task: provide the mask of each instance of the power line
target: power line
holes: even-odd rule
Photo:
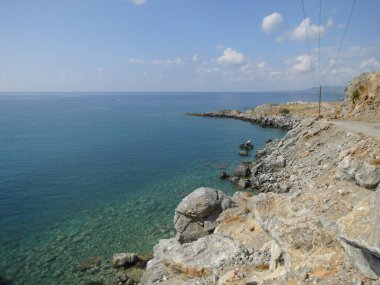
[[[338,51],[336,59],[336,61],[338,60],[341,52],[342,47],[346,34],[349,24],[350,23],[353,12],[356,2],[356,0],[353,0],[353,2],[349,15],[346,25],[343,35]]]
[[[304,0],[302,0],[302,7],[304,22],[305,30],[307,45],[308,50],[309,60],[310,67],[312,67],[311,55],[311,51],[310,46],[308,33],[306,17],[305,9]],[[313,80],[316,82],[314,73],[312,73],[313,77]]]

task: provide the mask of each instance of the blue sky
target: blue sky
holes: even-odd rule
[[[307,20],[303,19],[301,0],[81,0],[0,0],[0,91],[169,91],[264,91],[298,89],[308,88],[319,84],[318,59],[318,34],[321,33],[321,85],[344,85],[354,76],[364,71],[380,70],[380,31],[379,26],[380,0],[357,0],[339,59],[337,53],[352,4],[352,0],[322,0],[322,23],[319,27],[319,0],[304,0]],[[305,38],[305,23],[308,28],[311,52],[309,56]]]

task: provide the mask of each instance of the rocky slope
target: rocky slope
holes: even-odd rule
[[[370,73],[364,73],[357,77],[352,80],[348,85],[345,91],[347,105],[345,109],[344,114],[346,118],[351,118],[356,120],[375,121],[379,121],[380,119],[379,106],[380,108],[380,72],[374,72]]]
[[[380,284],[380,141],[360,133],[354,133],[326,119],[307,116],[279,115],[281,119],[270,117],[275,122],[284,122],[283,128],[292,128],[283,139],[268,142],[264,148],[257,152],[257,158],[252,163],[239,166],[235,172],[239,179],[250,183],[238,184],[248,188],[244,191],[237,191],[233,197],[228,197],[216,189],[199,188],[184,199],[178,206],[174,214],[177,237],[159,242],[154,249],[154,257],[148,264],[142,279],[142,284]],[[251,120],[253,113],[229,112],[223,111],[220,116]],[[253,195],[251,191],[259,191],[259,195]]]

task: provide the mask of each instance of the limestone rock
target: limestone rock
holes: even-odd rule
[[[341,179],[353,180],[359,185],[368,189],[375,189],[380,182],[380,167],[377,165],[372,165],[366,162],[357,159],[351,156],[346,156],[339,164],[337,169],[336,178]]]
[[[221,267],[232,266],[235,260],[239,257],[245,256],[249,253],[242,243],[234,241],[233,239],[217,234],[212,235],[201,238],[191,243],[181,244],[175,239],[161,240],[154,248],[154,258],[148,262],[146,271],[141,279],[142,284],[151,284],[165,280],[170,284],[184,284],[188,280],[193,280],[198,277],[206,277],[218,271]]]
[[[178,240],[182,243],[190,242],[196,240],[201,237],[208,235],[213,232],[217,224],[216,220],[223,211],[224,210],[235,205],[231,198],[227,196],[222,192],[216,189],[211,188],[201,187],[191,193],[180,202],[175,211],[174,222]]]
[[[241,177],[245,177],[249,176],[251,172],[249,166],[244,164],[240,164],[242,165],[237,166],[234,170],[233,172],[235,176]]]
[[[112,265],[115,267],[131,266],[132,265],[136,263],[138,259],[137,255],[134,253],[117,253],[113,255],[112,261]]]
[[[339,232],[339,237],[342,244],[345,249],[348,260],[358,268],[365,275],[370,278],[380,278],[380,192],[377,191],[372,193],[368,200],[360,203],[346,216],[342,217],[338,222]]]

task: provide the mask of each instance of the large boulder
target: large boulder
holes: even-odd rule
[[[367,162],[359,160],[351,156],[346,156],[338,165],[336,176],[336,178],[340,179],[353,180],[359,185],[368,189],[375,189],[379,185],[380,181],[380,167],[377,165],[372,165]]]
[[[222,192],[216,189],[204,187],[200,187],[191,193],[180,202],[175,211],[174,222],[177,233],[177,239],[182,243],[190,242],[196,240],[201,237],[211,234],[215,228],[217,224],[216,220],[223,211],[235,205],[231,198],[227,196]]]
[[[215,233],[215,234],[201,238],[191,243],[181,244],[175,239],[161,240],[154,248],[154,258],[148,262],[146,271],[141,279],[142,284],[147,284],[160,283],[166,280],[167,284],[185,284],[185,282],[190,280],[190,284],[199,284],[194,281],[198,278],[203,279],[218,272],[222,267],[233,266],[237,259],[248,255],[248,250],[243,244],[230,238]]]
[[[338,220],[339,236],[341,243],[345,250],[348,261],[356,267],[361,272],[368,277],[374,279],[380,278],[380,192],[376,191],[369,196],[368,199],[364,200],[360,203],[347,215]]]

